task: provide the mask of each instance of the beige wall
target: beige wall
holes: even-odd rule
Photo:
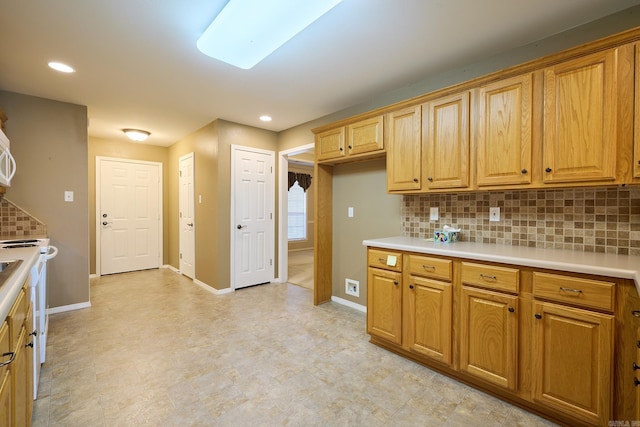
[[[305,173],[312,176],[312,183],[311,187],[307,189],[306,193],[307,223],[307,239],[303,240],[288,241],[288,250],[296,250],[313,249],[314,243],[314,193],[313,178],[314,170],[313,166],[300,165],[289,163],[288,168],[288,172],[294,172]]]
[[[163,264],[168,264],[169,232],[168,206],[169,184],[169,175],[167,171],[169,155],[169,148],[123,141],[114,141],[90,136],[88,149],[89,199],[90,270],[91,274],[95,274],[96,270],[96,179],[96,157],[103,157],[154,162],[161,163],[163,176],[162,184],[163,192],[163,243]]]
[[[17,171],[12,183],[6,194],[7,198],[46,224],[51,243],[59,249],[58,256],[49,263],[49,302],[51,307],[56,307],[89,302],[89,209],[87,151],[87,108],[83,106],[8,92],[0,91],[0,105],[9,118],[6,128],[11,142],[11,150],[17,162]],[[64,191],[74,191],[74,202],[64,202]]]
[[[221,120],[217,120],[191,134],[169,148],[169,172],[171,177],[169,187],[169,263],[175,267],[179,267],[179,238],[178,215],[179,210],[178,187],[178,161],[181,156],[194,151],[195,165],[195,186],[196,202],[202,195],[202,203],[196,203],[195,216],[196,244],[196,279],[216,289],[224,289],[230,286],[231,259],[230,255],[231,215],[230,175],[231,171],[231,145],[239,145],[273,151],[277,151],[277,133]],[[275,168],[278,160],[274,155]],[[274,178],[278,171],[274,169]],[[277,239],[275,250],[277,255]]]

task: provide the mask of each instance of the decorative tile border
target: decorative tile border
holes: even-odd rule
[[[401,210],[403,235],[412,237],[431,238],[435,230],[446,224],[461,228],[461,240],[510,245],[574,250],[578,251],[640,255],[640,187],[583,188],[554,190],[531,190],[418,195],[404,196]],[[498,206],[501,210],[501,222],[489,222],[489,208]],[[429,207],[439,207],[440,220],[429,221]]]
[[[0,201],[0,240],[39,237],[47,236],[47,228],[45,224],[5,198]]]

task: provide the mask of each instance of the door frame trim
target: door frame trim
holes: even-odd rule
[[[288,281],[288,214],[288,156],[302,153],[315,148],[315,144],[311,143],[278,152],[278,232],[278,277],[273,281],[284,283]]]
[[[231,153],[230,160],[230,223],[229,221],[230,237],[230,290],[236,291],[235,262],[235,212],[235,196],[236,192],[235,185],[235,172],[236,174],[235,158],[237,151],[247,151],[255,153],[268,155],[272,157],[273,167],[276,167],[276,151],[263,149],[235,144],[231,144],[230,149]],[[274,217],[272,223],[272,232],[274,244],[273,252],[274,258],[276,254],[275,244],[277,240],[275,234],[276,225],[275,199],[276,195],[275,182],[275,170],[273,176],[272,194],[271,207],[272,214]],[[275,276],[271,279],[275,282]],[[275,272],[275,264],[273,268]]]
[[[158,198],[159,202],[159,225],[158,230],[159,234],[158,238],[159,268],[163,265],[164,256],[163,251],[164,246],[163,241],[164,218],[163,211],[164,204],[163,195],[163,164],[159,162],[101,156],[96,156],[95,173],[95,258],[95,263],[96,269],[95,273],[97,277],[101,277],[101,241],[100,222],[101,200],[101,161],[113,161],[125,163],[143,164],[150,165],[157,165],[159,168]]]
[[[192,198],[193,202],[192,210],[193,214],[194,231],[193,246],[193,253],[194,257],[193,262],[194,275],[193,280],[196,280],[196,241],[195,243],[196,236],[195,232],[197,224],[196,223],[196,214],[195,210],[196,206],[195,197],[195,152],[191,152],[179,157],[178,168],[178,172],[180,173],[181,162],[189,157],[192,157],[193,175],[193,185],[192,189],[194,198]],[[182,252],[182,238],[181,219],[179,215],[179,229],[178,238],[179,240],[178,251],[180,255]],[[181,177],[179,174],[178,181],[178,210],[181,211],[181,197],[182,187],[180,184]],[[182,276],[182,260],[180,257],[178,264],[180,273]]]

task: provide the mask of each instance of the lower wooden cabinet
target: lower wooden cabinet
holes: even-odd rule
[[[402,339],[402,274],[397,272],[371,267],[368,271],[367,306],[367,332],[394,343],[400,344]]]
[[[9,329],[6,321],[2,321],[0,324],[0,357],[0,365],[5,365],[0,367],[0,427],[6,427],[11,426],[12,410],[11,389],[11,374],[7,363],[11,360],[11,348],[9,342]]]
[[[367,331],[371,336],[371,342],[450,375],[502,398],[540,413],[561,424],[574,425],[606,425],[611,420],[640,419],[640,388],[633,380],[634,360],[640,366],[640,325],[616,320],[628,314],[630,307],[640,307],[640,298],[633,281],[534,268],[394,251],[372,248],[368,254],[368,284]]]
[[[460,330],[460,362],[461,370],[496,385],[512,390],[516,390],[517,384],[518,334],[518,319],[516,312],[518,305],[518,297],[482,289],[463,286],[461,291]]]
[[[589,423],[604,425],[611,419],[613,367],[614,317],[605,314],[543,302],[535,302],[534,307],[535,319],[533,323],[533,396],[535,400]]]
[[[26,419],[29,412],[29,404],[30,400],[28,395],[27,357],[25,347],[27,334],[25,328],[23,327],[19,338],[14,361],[11,365],[12,379],[12,404],[13,420],[12,424],[15,426],[26,426],[30,425],[30,418]]]
[[[403,315],[404,339],[405,346],[411,351],[441,362],[450,366],[452,362],[452,305],[453,287],[451,283],[411,275],[405,291]]]

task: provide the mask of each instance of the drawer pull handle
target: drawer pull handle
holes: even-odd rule
[[[480,276],[482,279],[489,280],[497,280],[497,277],[494,275],[490,275],[482,274],[481,272]]]
[[[565,292],[569,292],[578,295],[576,294],[580,294],[584,291],[578,289],[574,289],[565,287],[560,287],[560,290]]]
[[[640,310],[632,310],[631,314],[635,317],[636,317],[640,318]]]
[[[398,285],[398,281],[396,279],[395,281],[394,279],[393,284],[397,286]]]
[[[635,363],[637,362],[633,362],[632,367],[634,371],[640,369],[640,366]]]
[[[533,316],[537,319],[542,319],[542,315],[538,313],[537,313]]]
[[[634,384],[637,388],[638,385],[640,385],[640,379],[639,381],[637,377],[634,377]]]
[[[2,367],[6,366],[10,364],[14,361],[15,357],[15,352],[8,352],[2,354],[2,357],[5,357],[10,356],[10,358],[7,362],[1,363],[0,362],[0,367]]]
[[[434,266],[426,265],[422,265],[423,269],[434,270],[437,268]]]
[[[382,263],[386,263],[386,259],[384,258],[378,258],[378,261]]]

